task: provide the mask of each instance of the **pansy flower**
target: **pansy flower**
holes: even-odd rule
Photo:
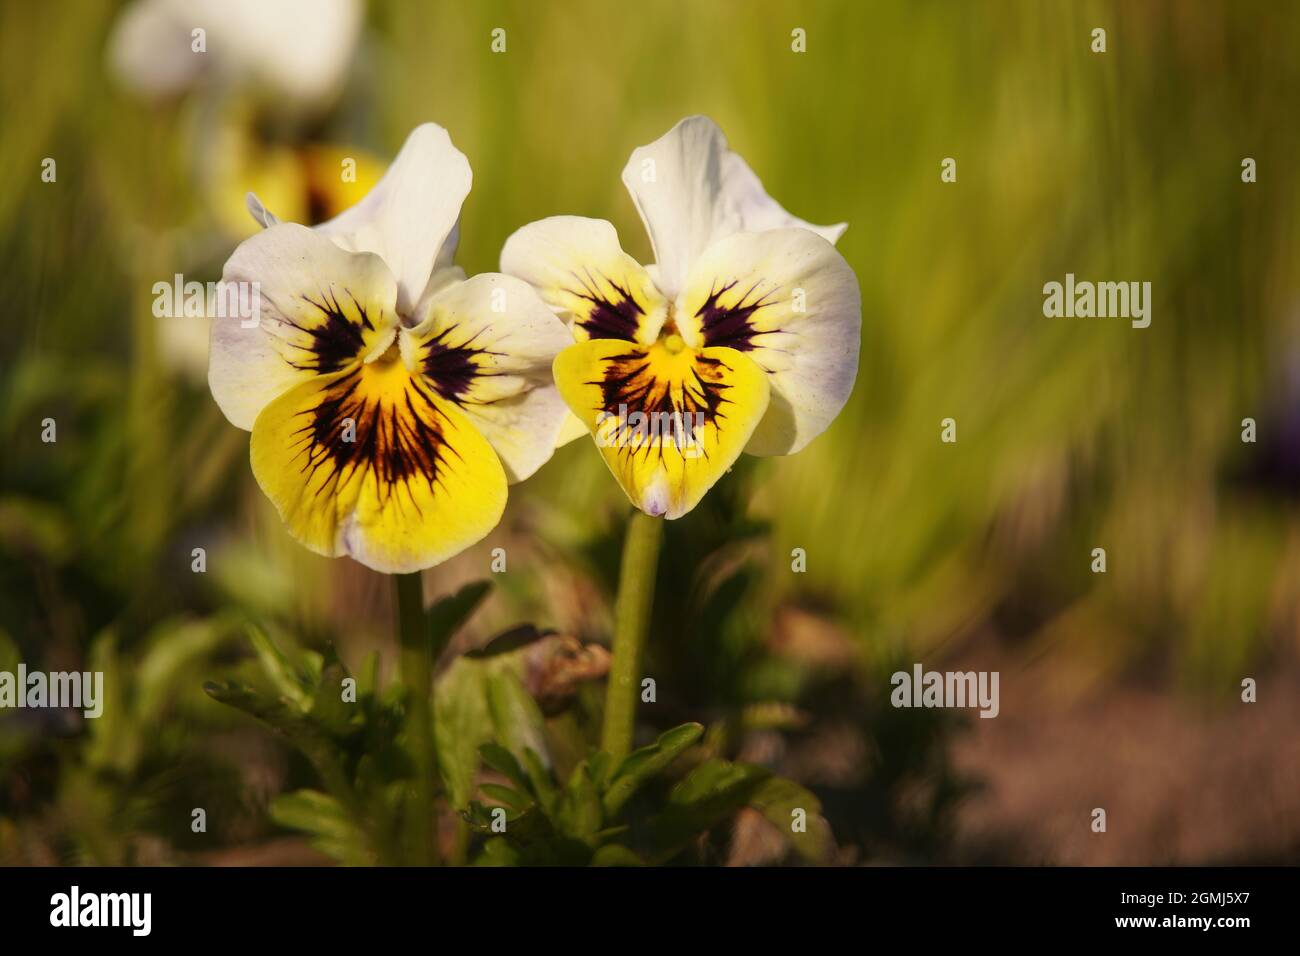
[[[833,245],[847,226],[815,226],[793,217],[765,193],[760,181],[711,120],[698,116],[685,119],[660,139],[633,152],[622,176],[649,234],[657,263],[644,267],[623,251],[613,225],[603,220],[559,215],[525,226],[509,238],[502,252],[502,271],[527,280],[569,326],[577,342],[558,355],[553,368],[560,394],[600,447],[604,460],[634,505],[648,514],[676,518],[690,511],[743,451],[764,456],[794,453],[827,428],[848,399],[856,376],[861,320],[860,294],[855,274]]]
[[[133,94],[156,102],[187,101],[185,132],[196,140],[188,148],[205,205],[221,230],[238,240],[254,232],[244,209],[243,196],[252,189],[288,219],[311,224],[322,222],[358,201],[383,173],[382,163],[362,150],[330,138],[334,115],[362,37],[365,4],[356,0],[137,0],[123,8],[110,35],[107,54],[112,73]],[[195,51],[197,30],[204,31],[202,52]],[[348,177],[339,175],[344,165],[351,168]]]
[[[469,279],[453,263],[461,205],[471,187],[471,168],[442,128],[429,123],[415,129],[381,180],[359,204],[314,229],[279,221],[250,194],[249,208],[265,229],[239,245],[223,269],[226,288],[255,289],[258,309],[213,321],[208,384],[229,421],[251,432],[252,473],[297,540],[322,555],[347,555],[381,572],[410,572],[438,563],[481,539],[499,522],[509,484],[531,475],[550,455],[566,411],[551,381],[552,358],[571,341],[563,326],[524,281],[501,274],[482,274]]]

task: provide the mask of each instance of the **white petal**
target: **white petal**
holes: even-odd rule
[[[427,315],[429,304],[435,296],[450,286],[466,281],[466,273],[461,267],[453,265],[437,265],[434,270],[423,294],[413,314],[418,320]]]
[[[758,177],[739,154],[729,150],[723,155],[722,166],[723,179],[722,190],[724,201],[733,207],[739,220],[739,231],[758,232],[774,229],[796,227],[811,230],[834,245],[847,229],[847,222],[824,226],[812,224],[792,215],[766,193]],[[714,235],[715,241],[723,236]]]
[[[405,315],[413,315],[433,272],[447,266],[454,251],[457,223],[463,201],[471,189],[472,175],[467,158],[453,146],[445,129],[429,122],[414,129],[399,153],[374,189],[356,205],[316,229],[350,251],[376,252],[388,265],[398,282],[398,309]]]
[[[250,431],[260,411],[291,387],[346,362],[358,361],[391,334],[397,323],[395,308],[396,286],[392,275],[378,256],[348,252],[304,226],[289,223],[272,226],[239,244],[222,271],[225,284],[244,283],[250,299],[256,282],[257,314],[212,317],[208,380],[214,398],[232,424]],[[312,302],[338,304],[336,320],[356,347],[345,351],[334,348],[328,358],[318,352],[313,330],[321,329],[325,312]]]
[[[501,255],[501,271],[518,277],[532,285],[578,339],[597,338],[616,338],[648,344],[656,339],[667,316],[667,304],[644,268],[621,249],[616,230],[608,221],[572,216],[555,216],[523,226],[507,239]]]
[[[525,479],[550,458],[568,412],[554,385],[551,369],[555,356],[573,341],[568,331],[527,283],[508,275],[486,273],[447,286],[430,300],[426,317],[416,328],[401,332],[402,349],[409,368],[424,375],[426,383],[445,398],[456,403],[497,452],[512,483]]]
[[[744,450],[757,456],[795,453],[828,427],[848,399],[856,377],[860,341],[861,303],[857,279],[850,266],[828,241],[805,229],[792,228],[732,235],[709,247],[694,265],[683,298],[684,307],[678,322],[684,339],[694,348],[731,347],[753,359],[767,374],[771,392],[768,409]]]
[[[759,179],[738,155],[731,151],[721,130],[708,117],[696,116],[685,118],[659,140],[634,150],[621,176],[650,234],[660,275],[660,288],[671,298],[680,292],[693,262],[708,246],[734,233],[792,226],[808,228],[834,242],[847,226],[814,226],[792,216],[765,193]]]

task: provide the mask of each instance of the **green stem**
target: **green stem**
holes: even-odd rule
[[[615,627],[612,658],[606,692],[601,747],[618,761],[631,752],[640,679],[641,659],[653,601],[657,566],[664,521],[637,510],[633,512],[625,537],[615,613]]]
[[[416,775],[414,810],[411,819],[410,863],[422,866],[433,865],[437,859],[436,835],[433,830],[434,812],[434,772],[431,703],[432,647],[423,600],[421,574],[395,574],[401,676],[408,695],[408,738],[411,757]]]

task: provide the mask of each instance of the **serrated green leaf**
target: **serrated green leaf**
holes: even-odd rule
[[[666,809],[652,821],[649,830],[649,841],[659,852],[661,860],[670,857],[691,839],[710,830],[748,804],[761,786],[772,774],[763,767],[711,759],[693,769],[671,792]]]
[[[487,796],[491,797],[507,807],[522,812],[535,804],[532,798],[511,788],[491,783],[485,783],[480,786],[480,790]]]
[[[277,796],[270,805],[271,816],[277,823],[306,832],[321,833],[342,833],[352,827],[341,805],[329,795],[313,790],[299,790]]]
[[[553,813],[559,791],[549,767],[545,765],[539,755],[530,747],[525,747],[523,752],[525,769],[533,786],[533,791],[536,795],[538,802],[548,814]]]
[[[283,734],[306,754],[319,769],[333,762],[334,746],[323,729],[290,703],[281,699],[265,698],[248,686],[232,681],[223,684],[210,681],[204,684],[204,691],[215,700],[245,712]]]
[[[486,675],[480,666],[464,659],[457,659],[437,681],[434,700],[434,724],[435,746],[441,775],[452,805],[459,809],[465,808],[472,794],[480,763],[480,747],[490,739],[492,725],[486,695]]]
[[[531,780],[514,756],[504,748],[495,743],[488,743],[480,746],[479,751],[484,764],[506,777],[520,790],[536,796],[532,789]]]
[[[246,629],[246,633],[265,672],[278,693],[305,712],[310,706],[310,689],[301,673],[296,670],[285,655],[266,632],[258,625],[249,625]]]
[[[549,767],[551,763],[546,742],[544,717],[536,703],[524,688],[518,676],[510,669],[497,667],[491,670],[487,679],[487,693],[488,705],[497,741],[514,754],[523,754],[530,749],[538,755],[544,765]]]
[[[703,726],[697,723],[688,723],[667,731],[653,744],[636,751],[626,757],[615,772],[603,799],[604,813],[612,818],[645,782],[661,772],[686,749],[698,740],[703,732]]]
[[[750,806],[762,813],[790,842],[796,853],[807,862],[824,862],[834,844],[828,821],[821,815],[821,804],[815,795],[794,781],[785,778],[773,777],[762,782],[750,798]],[[796,811],[804,811],[799,815],[804,826],[803,833],[793,829],[796,820]]]
[[[310,835],[312,845],[333,858],[349,864],[358,865],[368,862],[369,852],[365,835],[355,826],[342,806],[332,797],[315,790],[301,790],[278,796],[270,804],[269,811],[271,818],[281,825]]]

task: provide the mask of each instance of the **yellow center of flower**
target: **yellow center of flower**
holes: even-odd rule
[[[377,368],[383,368],[394,364],[401,361],[401,350],[395,337],[394,339],[383,352],[376,357],[370,360]]]
[[[367,351],[363,360],[365,364],[388,364],[401,358],[400,347],[397,328],[391,328],[382,334]]]

